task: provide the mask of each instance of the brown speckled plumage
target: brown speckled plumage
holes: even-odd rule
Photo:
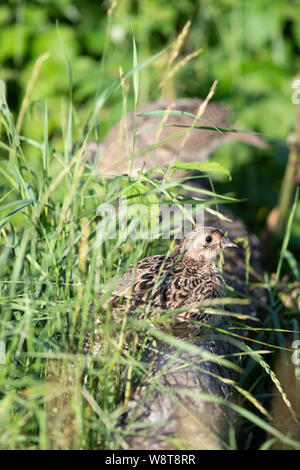
[[[136,267],[128,271],[121,279],[118,284],[113,297],[113,308],[119,310],[126,308],[131,311],[138,309],[143,313],[145,309],[150,310],[150,315],[155,316],[156,311],[166,310],[170,312],[174,311],[174,316],[169,326],[175,336],[186,337],[193,336],[199,329],[201,323],[206,322],[216,324],[219,320],[218,315],[207,314],[204,308],[200,306],[202,300],[219,298],[225,296],[225,283],[222,275],[215,262],[216,257],[225,246],[235,246],[233,242],[219,230],[211,227],[198,227],[184,237],[176,250],[167,258],[163,255],[155,255],[141,260]],[[183,308],[193,306],[193,312]]]
[[[204,322],[214,326],[220,322],[220,315],[206,312],[207,306],[201,306],[201,302],[208,299],[221,298],[225,296],[225,281],[215,262],[217,256],[223,248],[237,246],[218,229],[211,227],[197,227],[182,239],[177,249],[167,257],[163,255],[155,255],[142,259],[137,265],[122,276],[110,300],[112,305],[113,317],[116,324],[122,324],[124,312],[134,313],[137,319],[142,319],[147,311],[149,318],[157,320],[164,311],[174,312],[170,322],[155,322],[156,327],[166,329],[177,337],[187,339],[198,335]],[[101,344],[96,341],[93,346],[93,353],[97,354],[101,349]],[[84,350],[87,353],[90,349],[90,340],[87,339]],[[101,324],[100,320],[96,318],[96,324]]]

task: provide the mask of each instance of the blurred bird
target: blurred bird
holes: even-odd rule
[[[132,112],[110,130],[102,144],[94,142],[88,142],[86,148],[87,158],[94,161],[101,173],[106,175],[129,173],[130,169],[132,175],[136,175],[139,170],[145,170],[170,164],[175,158],[185,162],[198,162],[205,161],[212,152],[225,141],[232,140],[238,140],[255,147],[264,148],[268,145],[261,137],[250,133],[222,132],[214,128],[230,128],[229,110],[220,103],[211,102],[206,105],[200,119],[196,120],[193,116],[199,115],[199,110],[203,104],[203,100],[196,98],[181,98],[173,102],[166,100],[158,100],[141,106],[137,109],[136,118]],[[202,126],[211,127],[211,130],[194,128],[193,126]],[[156,116],[154,111],[165,111],[164,115]],[[183,112],[183,114],[171,115],[172,110]],[[134,140],[134,154],[132,160],[133,142]],[[153,113],[150,115],[143,115],[146,113]]]
[[[155,311],[161,312],[161,310],[174,311],[174,317],[168,325],[173,334],[179,337],[190,337],[197,334],[202,323],[208,323],[215,326],[220,320],[219,315],[206,313],[205,308],[200,305],[202,300],[219,298],[225,296],[225,281],[215,262],[217,256],[225,247],[237,247],[237,245],[216,228],[199,226],[184,236],[179,245],[168,257],[161,255],[150,256],[139,261],[136,268],[130,269],[120,280],[114,292],[112,299],[112,304],[116,317],[125,308],[130,311],[139,309],[142,313],[137,315],[138,318],[145,315],[145,310],[149,310],[151,318]],[[193,312],[185,311],[185,307],[193,307]]]

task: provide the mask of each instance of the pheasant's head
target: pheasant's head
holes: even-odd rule
[[[208,261],[215,259],[222,249],[229,247],[238,247],[230,238],[226,236],[218,229],[211,227],[198,226],[192,231],[185,235],[180,244],[179,248],[181,253],[184,253],[184,257],[187,257],[191,259],[198,260],[203,259]]]

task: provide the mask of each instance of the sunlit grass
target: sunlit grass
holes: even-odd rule
[[[131,239],[137,219],[134,203],[153,204],[174,204],[184,213],[182,193],[190,188],[188,178],[174,179],[171,171],[165,180],[154,179],[151,173],[140,172],[137,177],[115,175],[105,179],[85,157],[84,146],[97,126],[97,117],[104,104],[118,90],[125,90],[121,82],[133,79],[134,100],[137,105],[139,86],[138,73],[156,60],[162,53],[140,64],[134,42],[134,67],[96,95],[93,112],[85,126],[82,137],[73,154],[73,109],[71,99],[68,107],[62,144],[63,152],[55,151],[48,133],[48,112],[46,103],[38,103],[44,130],[42,142],[32,141],[21,133],[23,119],[30,106],[30,94],[45,55],[40,59],[32,75],[19,115],[16,121],[5,102],[1,109],[2,140],[0,144],[8,159],[0,161],[1,179],[1,243],[0,260],[1,324],[0,339],[5,346],[5,360],[0,366],[0,448],[5,449],[42,449],[53,448],[116,449],[127,448],[126,437],[135,427],[135,422],[123,428],[119,420],[131,395],[133,378],[141,379],[147,373],[137,339],[141,331],[149,339],[156,338],[176,347],[177,352],[192,352],[202,360],[215,361],[236,371],[238,379],[231,383],[239,396],[239,404],[225,402],[214,396],[200,395],[203,399],[228,406],[241,415],[249,426],[256,426],[287,445],[298,449],[300,444],[271,426],[265,399],[260,400],[259,395],[265,383],[274,383],[288,409],[293,414],[292,406],[275,374],[262,356],[282,347],[278,338],[279,324],[273,322],[283,310],[276,291],[284,258],[292,259],[287,250],[291,227],[289,223],[281,252],[275,283],[269,287],[269,302],[261,302],[244,294],[246,301],[257,302],[266,313],[265,329],[252,327],[257,334],[256,338],[242,336],[233,330],[250,318],[235,313],[235,307],[241,303],[242,293],[233,292],[232,304],[226,312],[233,328],[223,333],[238,346],[240,361],[239,365],[229,357],[214,357],[191,343],[182,341],[155,328],[155,322],[125,316],[121,325],[115,325],[108,301],[119,276],[145,256],[157,253],[165,253],[175,245],[166,240]],[[119,200],[126,197],[129,202],[129,216],[124,222],[121,211],[115,239],[99,236],[112,217],[101,210],[109,203],[118,209]],[[203,205],[208,211],[219,204],[234,203],[236,198],[193,187],[199,198],[188,196],[190,202]],[[87,331],[91,332],[91,343],[100,339],[102,355],[82,354]],[[225,171],[220,164],[207,162],[196,167],[211,178],[216,171]],[[34,173],[29,146],[40,149],[41,173]],[[101,319],[97,335],[93,335],[95,313]],[[128,351],[124,351],[125,337],[133,338]],[[246,272],[250,273],[249,254],[246,249]],[[148,213],[144,228],[154,221]],[[150,386],[164,389],[157,379]],[[169,321],[167,312],[159,321]],[[181,395],[188,396],[188,390],[180,390]],[[90,302],[94,301],[94,312],[90,311]],[[70,98],[72,84],[69,66]],[[177,168],[185,165],[176,161]]]

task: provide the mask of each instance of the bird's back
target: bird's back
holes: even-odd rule
[[[152,307],[171,310],[176,310],[192,303],[211,298],[222,297],[225,295],[225,285],[223,277],[214,262],[203,264],[200,262],[188,262],[178,250],[167,258],[163,255],[157,255],[142,259],[137,265],[136,269],[129,270],[121,279],[115,291],[115,305],[125,304],[130,296],[130,307],[135,308],[143,306],[150,303]]]

